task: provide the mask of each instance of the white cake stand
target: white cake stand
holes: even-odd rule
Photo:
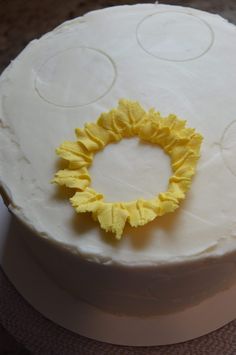
[[[61,289],[50,279],[33,258],[24,245],[21,235],[30,232],[25,228],[10,215],[0,197],[0,262],[9,279],[24,298],[37,310],[47,318],[59,325],[78,334],[100,341],[121,345],[143,346],[162,345],[172,344],[189,340],[204,335],[221,327],[236,318],[236,287],[220,293],[197,306],[191,308],[185,311],[171,315],[147,318],[123,317],[109,314],[76,299]]]

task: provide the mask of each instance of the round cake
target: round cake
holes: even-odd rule
[[[0,82],[0,172],[1,184],[10,211],[35,232],[33,236],[25,239],[34,256],[48,275],[61,287],[74,296],[107,312],[138,316],[146,316],[173,313],[197,304],[234,284],[236,280],[236,102],[236,73],[234,69],[236,61],[236,27],[217,15],[183,7],[154,4],[142,4],[130,6],[119,6],[91,12],[82,17],[66,22],[38,40],[33,40],[2,74]],[[120,240],[103,230],[89,213],[75,213],[69,200],[76,190],[50,184],[57,171],[65,168],[66,161],[56,156],[55,150],[63,141],[75,141],[75,128],[82,128],[87,122],[96,122],[100,115],[116,107],[121,99],[137,102],[147,112],[153,108],[163,117],[174,115],[187,122],[187,126],[193,128],[204,137],[195,175],[185,199],[176,211],[158,217],[146,224],[138,227],[126,226]],[[89,169],[92,187],[104,195],[108,202],[129,202],[140,198],[149,199],[166,190],[171,172],[170,158],[161,148],[132,137],[107,146],[95,155],[93,163]]]

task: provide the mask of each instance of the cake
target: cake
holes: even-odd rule
[[[36,233],[25,239],[35,258],[48,275],[61,287],[74,296],[106,312],[144,317],[177,312],[193,306],[233,285],[236,280],[236,164],[234,159],[236,131],[236,73],[234,69],[236,58],[236,28],[221,17],[191,8],[156,4],[142,4],[130,6],[119,6],[91,12],[79,18],[66,22],[38,40],[33,40],[2,74],[0,82],[0,170],[1,186],[10,211]],[[60,188],[50,183],[57,171],[65,167],[64,162],[56,157],[55,150],[62,142],[75,140],[74,130],[88,122],[95,122],[101,114],[115,108],[121,98],[140,103],[145,110],[156,109],[164,118],[173,113],[185,121],[204,137],[196,173],[185,199],[177,210],[136,228],[129,226],[125,228],[121,239],[117,240],[109,233],[102,230],[89,214],[76,214],[68,200],[72,195],[71,189]],[[95,156],[90,172],[93,186],[105,195],[108,201],[130,201],[140,198],[152,198],[156,193],[165,191],[171,171],[168,157],[161,148],[139,143],[136,138],[122,140],[116,144],[110,144]]]

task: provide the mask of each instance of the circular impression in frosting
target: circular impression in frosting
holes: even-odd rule
[[[232,174],[236,176],[236,162],[235,158],[236,154],[236,120],[234,120],[225,129],[221,139],[221,146],[220,144],[222,156],[226,167]]]
[[[116,78],[116,70],[115,65],[110,57],[105,53],[95,48],[83,47],[77,47],[64,50],[49,58],[41,67],[37,74],[35,82],[35,87],[40,97],[50,103],[58,106],[69,107],[82,106],[93,103],[105,95],[112,87]]]
[[[140,22],[137,28],[137,39],[140,46],[144,50],[149,54],[160,59],[172,61],[186,61],[195,59],[205,54],[209,50],[213,43],[214,35],[210,26],[203,20],[193,15],[179,12],[169,11],[167,12],[161,12],[149,15]]]

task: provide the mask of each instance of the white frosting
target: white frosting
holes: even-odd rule
[[[41,236],[85,258],[102,264],[137,265],[170,265],[174,263],[205,259],[209,256],[221,256],[227,252],[236,250],[236,167],[235,163],[236,137],[236,106],[235,102],[236,82],[236,51],[235,46],[236,28],[217,15],[182,7],[148,4],[150,5],[121,6],[89,13],[83,17],[67,22],[41,38],[30,43],[2,74],[0,85],[0,115],[1,119],[0,140],[0,174],[2,183],[10,198],[12,211]],[[154,107],[164,115],[174,113],[188,121],[189,125],[205,136],[196,175],[186,199],[175,213],[166,215],[140,228],[127,228],[121,241],[115,242],[100,230],[99,225],[88,216],[76,215],[68,200],[68,196],[49,183],[58,168],[58,160],[54,152],[56,147],[65,140],[75,140],[74,128],[83,126],[84,122],[95,121],[101,112],[107,111],[116,106],[120,98],[137,100],[147,109]],[[91,173],[94,178],[94,184],[112,200],[122,196],[127,200],[138,197],[143,192],[146,198],[164,189],[170,172],[168,162],[162,151],[128,140],[108,147],[95,158]]]
[[[1,120],[6,128],[1,130],[1,178],[11,193],[14,204],[18,210],[39,232],[52,239],[66,244],[71,248],[89,256],[123,263],[155,263],[191,257],[218,246],[218,241],[223,238],[234,243],[236,219],[235,188],[234,162],[227,152],[228,137],[233,129],[236,115],[235,95],[236,89],[236,75],[233,69],[236,61],[236,51],[232,44],[236,35],[236,28],[218,16],[190,9],[160,5],[141,5],[129,7],[120,7],[89,13],[82,18],[66,23],[40,39],[32,42],[11,65],[4,75],[1,84]],[[97,118],[101,112],[106,111],[115,106],[120,97],[138,100],[147,109],[153,106],[163,114],[174,113],[184,118],[204,136],[202,155],[198,165],[198,171],[186,200],[176,213],[162,217],[141,228],[127,230],[122,241],[114,245],[105,240],[99,226],[80,216],[76,218],[67,198],[58,197],[57,188],[49,183],[57,169],[57,159],[54,153],[55,148],[64,140],[74,140],[74,128]],[[174,50],[167,58],[185,58],[185,54],[190,52],[193,57],[203,55],[196,60],[180,61],[160,60],[144,51],[137,40],[136,31],[140,40],[145,39],[154,22],[162,25],[164,17],[178,27],[179,15],[181,22]],[[138,188],[158,192],[157,179],[138,179],[131,175],[128,182]],[[152,169],[151,176],[158,176],[158,161],[144,161],[143,171]],[[162,42],[158,41],[158,53],[173,43],[163,29]],[[124,163],[131,164],[117,147],[109,147],[110,153],[116,152],[117,159],[121,158]],[[199,36],[186,33],[191,19],[200,31]],[[87,223],[87,227],[75,228],[71,221],[77,218],[79,223]],[[146,45],[155,50],[155,42],[152,35]],[[99,182],[102,189],[109,184],[107,177]],[[182,45],[181,39],[182,33],[186,43],[191,43],[191,48]],[[113,180],[109,182],[115,189],[120,188]],[[116,177],[122,180],[123,170],[118,172]],[[203,41],[201,30],[207,32]],[[142,157],[141,148],[137,156]],[[87,58],[89,67],[85,67]],[[135,247],[138,242],[142,247]],[[210,44],[208,51],[203,53]]]
[[[202,56],[209,50],[213,43],[214,39],[214,33],[211,28],[205,20],[199,16],[195,16],[189,11],[184,12],[180,11],[175,11],[175,16],[173,20],[173,13],[164,9],[161,11],[155,12],[145,17],[137,26],[137,39],[140,45],[148,54],[161,59],[172,61],[184,61],[196,59]]]
[[[142,142],[137,138],[124,139],[117,144],[108,145],[103,151],[99,151],[94,157],[94,161],[90,169],[90,173],[92,181],[91,185],[95,190],[104,194],[107,202],[122,201],[131,201],[139,198],[150,199],[160,192],[166,191],[168,186],[168,178],[172,175],[169,156],[160,148],[156,146]]]

